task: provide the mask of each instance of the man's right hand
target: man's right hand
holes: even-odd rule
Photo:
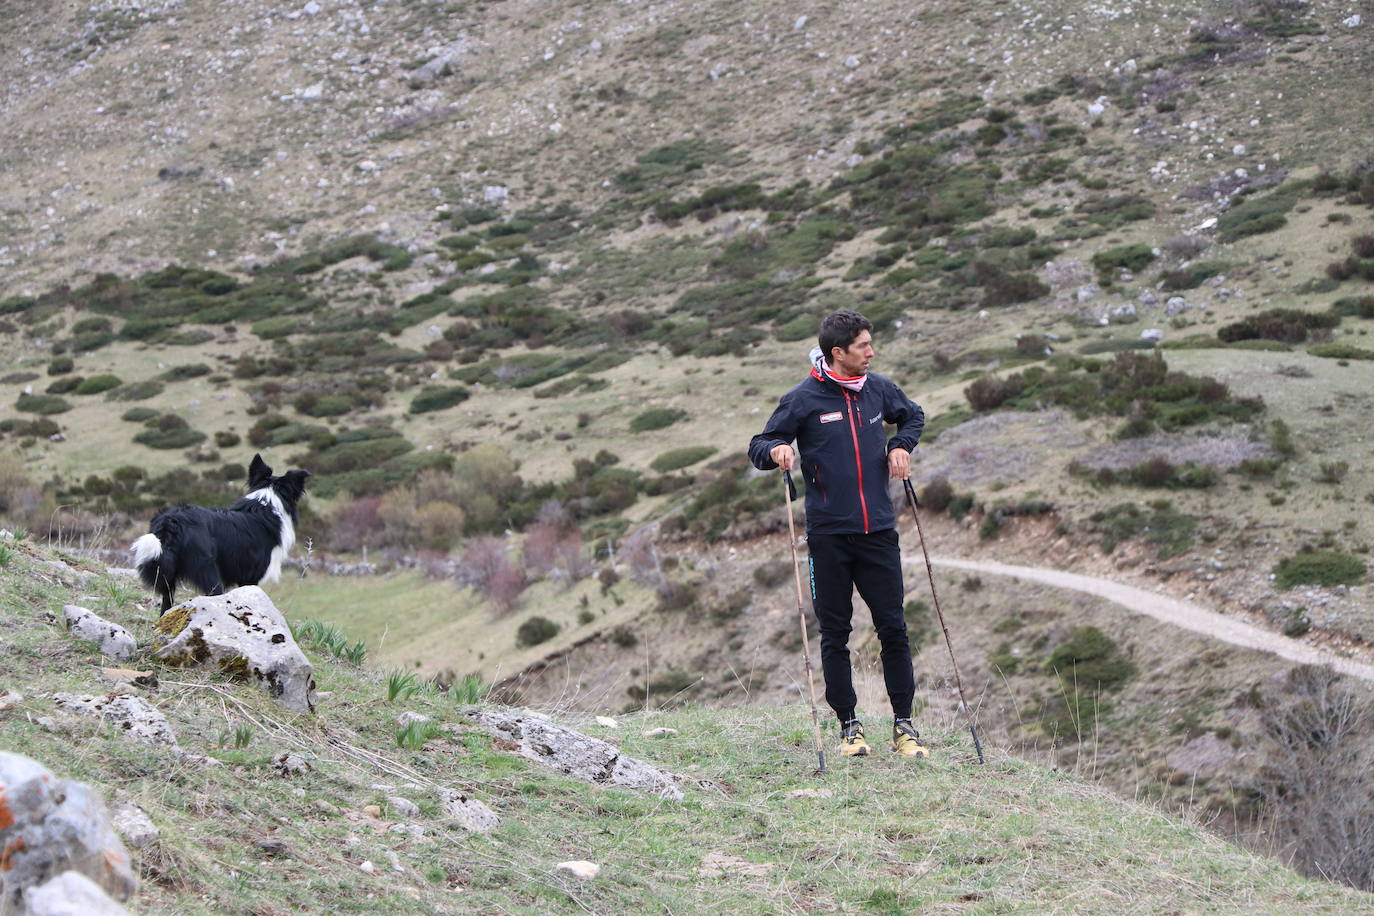
[[[770,450],[770,456],[774,462],[778,465],[781,470],[788,471],[792,470],[795,466],[795,452],[791,445],[786,444],[776,446]]]

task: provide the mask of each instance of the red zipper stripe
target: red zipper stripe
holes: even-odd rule
[[[864,521],[865,533],[869,533],[869,520],[863,490],[863,479],[859,445],[854,417],[853,399],[849,392],[845,391],[848,410],[848,414],[855,454],[858,482],[859,497]]]

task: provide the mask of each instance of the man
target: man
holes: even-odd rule
[[[819,624],[826,699],[841,723],[841,754],[860,757],[871,753],[858,717],[847,641],[852,630],[852,594],[855,586],[869,608],[880,643],[884,678],[894,717],[892,749],[907,757],[929,757],[911,720],[915,681],[903,609],[904,589],[895,514],[888,491],[888,480],[909,478],[910,453],[920,439],[925,415],[889,378],[867,372],[874,355],[871,321],[853,311],[842,309],[825,317],[819,329],[819,348],[811,350],[812,368],[808,378],[784,395],[762,432],[749,442],[750,461],[761,470],[800,468],[806,480],[806,524],[813,605]],[[882,424],[895,424],[897,433],[888,441]],[[801,449],[800,463],[791,447],[793,439]]]

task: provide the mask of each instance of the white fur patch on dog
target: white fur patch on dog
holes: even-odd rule
[[[278,517],[280,524],[279,546],[273,548],[268,568],[261,582],[276,582],[280,580],[282,563],[295,542],[294,526],[279,496],[269,487],[247,493],[246,498],[256,500],[271,508]]]
[[[156,559],[161,556],[162,548],[160,540],[155,534],[148,533],[140,537],[132,544],[130,548],[134,555],[134,564],[136,568],[146,562]]]

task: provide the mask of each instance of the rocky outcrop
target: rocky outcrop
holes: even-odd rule
[[[573,777],[591,782],[652,791],[664,798],[681,801],[683,777],[660,770],[642,761],[621,754],[617,747],[533,716],[483,710],[469,712],[470,717],[489,728],[498,738],[498,746]]]
[[[98,717],[128,737],[146,744],[177,746],[177,740],[169,722],[163,714],[141,697],[119,694],[96,695],[54,694],[53,699],[57,706],[65,711],[81,715]]]
[[[66,605],[63,610],[66,626],[71,633],[79,638],[96,643],[103,655],[121,661],[132,657],[137,647],[136,640],[127,630],[120,626],[107,621],[87,609],[73,605]]]
[[[173,608],[163,615],[155,627],[155,639],[164,643],[154,654],[168,663],[181,666],[213,666],[227,674],[257,684],[287,708],[300,714],[314,710],[315,685],[312,666],[295,642],[283,616],[259,586],[243,586],[219,596],[201,596]]]

